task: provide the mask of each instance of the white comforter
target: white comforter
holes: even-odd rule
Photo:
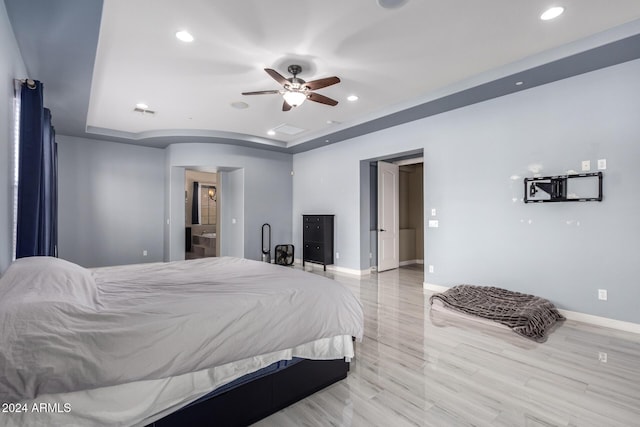
[[[149,379],[166,378],[288,348],[323,338],[346,335],[362,338],[363,318],[361,305],[351,292],[333,280],[289,268],[236,258],[222,258],[101,268],[90,270],[53,258],[35,257],[16,261],[0,280],[0,401],[15,402],[47,393],[62,393],[108,386]]]

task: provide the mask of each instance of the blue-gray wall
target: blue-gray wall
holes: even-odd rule
[[[402,125],[294,156],[294,243],[300,244],[300,214],[305,213],[336,213],[336,250],[341,254],[337,266],[360,270],[366,268],[360,219],[367,204],[361,204],[362,193],[368,187],[359,182],[367,177],[359,161],[390,156],[396,153],[418,149],[424,149],[424,181],[425,225],[432,209],[436,207],[440,228],[425,228],[425,265],[434,265],[435,273],[425,273],[425,282],[446,286],[462,283],[494,285],[547,297],[565,309],[626,321],[640,323],[640,262],[640,224],[636,220],[640,207],[640,196],[637,191],[640,175],[636,162],[640,157],[640,60],[626,63]],[[524,205],[522,179],[537,171],[544,175],[564,174],[569,170],[580,170],[582,160],[590,160],[594,169],[597,159],[604,158],[608,161],[604,181],[604,202]],[[597,289],[609,289],[609,299],[605,302],[597,300]]]
[[[86,267],[90,267],[160,261],[164,258],[163,238],[165,153],[160,149],[58,135],[59,205],[59,256]],[[143,256],[143,250],[147,250],[147,256]]]
[[[222,231],[217,235],[221,236],[221,256],[227,256],[244,257],[245,249],[245,232],[244,228],[245,220],[245,211],[244,207],[245,197],[245,192],[244,169],[238,169],[231,171],[223,171],[219,172],[221,193],[219,198],[221,209],[218,229]]]
[[[292,225],[291,221],[292,203],[292,155],[288,154],[225,144],[184,143],[171,145],[166,148],[167,158],[167,183],[166,204],[168,215],[165,226],[168,239],[165,243],[166,260],[178,260],[184,257],[184,175],[182,171],[186,168],[215,168],[226,172],[222,174],[222,188],[225,193],[221,202],[223,221],[231,220],[223,205],[230,195],[224,179],[238,178],[231,183],[230,189],[243,185],[245,198],[241,201],[233,200],[232,206],[244,205],[244,217],[242,221],[230,226],[243,229],[231,231],[235,236],[242,235],[244,256],[249,259],[259,260],[261,256],[261,227],[264,222],[272,225],[272,246],[283,243],[292,243]],[[224,222],[221,229],[221,245],[225,244],[225,233],[230,233],[229,224]],[[228,242],[230,246],[224,246],[225,251],[238,251],[237,242]]]
[[[4,1],[0,1],[0,275],[8,267],[13,257],[13,172],[14,114],[13,101],[14,95],[13,80],[26,78],[27,74],[5,7]]]

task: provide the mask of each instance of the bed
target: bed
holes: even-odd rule
[[[229,257],[87,269],[60,259],[45,257],[32,257],[15,261],[0,279],[0,401],[9,404],[0,414],[0,424],[11,426],[77,425],[82,426],[115,425],[123,426],[178,425],[186,420],[214,425],[228,415],[229,402],[238,401],[264,406],[258,397],[265,392],[264,400],[273,401],[251,418],[220,423],[241,425],[253,421],[345,376],[349,361],[354,355],[353,339],[361,341],[363,332],[362,306],[351,292],[335,281],[291,268]],[[298,361],[290,367],[260,376],[212,398],[206,397],[224,386],[288,360]],[[244,393],[252,393],[252,400],[244,400]]]

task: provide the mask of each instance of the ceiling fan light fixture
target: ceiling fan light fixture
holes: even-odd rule
[[[283,94],[284,101],[292,107],[296,107],[300,105],[304,102],[307,97],[305,93],[296,91],[288,91]]]

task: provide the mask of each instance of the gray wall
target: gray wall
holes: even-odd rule
[[[245,211],[244,207],[245,197],[245,190],[244,169],[237,169],[237,170],[220,173],[221,179],[221,216],[220,220],[221,238],[221,256],[227,256],[244,257],[245,249],[244,245],[245,241]]]
[[[635,164],[640,157],[640,60],[615,66],[363,136],[338,144],[294,156],[294,242],[301,242],[299,214],[315,212],[336,214],[336,250],[342,254],[337,264],[348,268],[361,269],[361,232],[358,222],[362,215],[360,201],[360,161],[418,148],[424,148],[425,223],[432,208],[436,208],[440,228],[425,228],[425,265],[435,265],[435,274],[425,274],[425,282],[446,286],[462,283],[494,285],[548,297],[561,308],[640,324],[640,287],[636,284],[640,273],[640,225],[636,220],[640,207],[637,185],[640,181],[640,169]],[[593,166],[602,157],[608,161],[604,182],[604,202],[524,205],[522,179],[537,171],[544,175],[562,174],[572,169],[579,170],[582,160],[591,160]],[[609,301],[596,300],[598,288],[609,289]]]
[[[221,244],[225,242],[226,223],[229,213],[225,213],[224,201],[230,197],[225,181],[230,175],[233,179],[233,174],[225,173],[242,169],[244,218],[242,224],[236,223],[235,228],[242,226],[244,258],[259,260],[261,253],[261,227],[264,222],[272,225],[272,246],[283,243],[291,243],[292,180],[292,155],[288,154],[223,144],[210,144],[188,143],[170,145],[166,150],[167,156],[167,167],[169,178],[167,184],[167,200],[169,216],[166,218],[168,238],[166,244],[168,259],[173,260],[182,259],[184,255],[184,176],[177,171],[186,168],[216,168],[223,171],[221,178],[224,199],[221,203]],[[232,207],[241,202],[233,201]],[[227,246],[225,250],[237,250]]]
[[[13,169],[14,117],[13,100],[14,94],[13,79],[23,79],[27,77],[26,69],[17,45],[7,14],[4,1],[0,1],[0,145],[0,273],[1,275],[11,262],[13,257]]]
[[[165,166],[164,150],[67,136],[58,135],[59,171],[59,253],[60,257],[87,267],[163,261],[164,180]],[[147,257],[143,256],[143,250],[147,250]],[[182,195],[184,201],[184,189]]]

